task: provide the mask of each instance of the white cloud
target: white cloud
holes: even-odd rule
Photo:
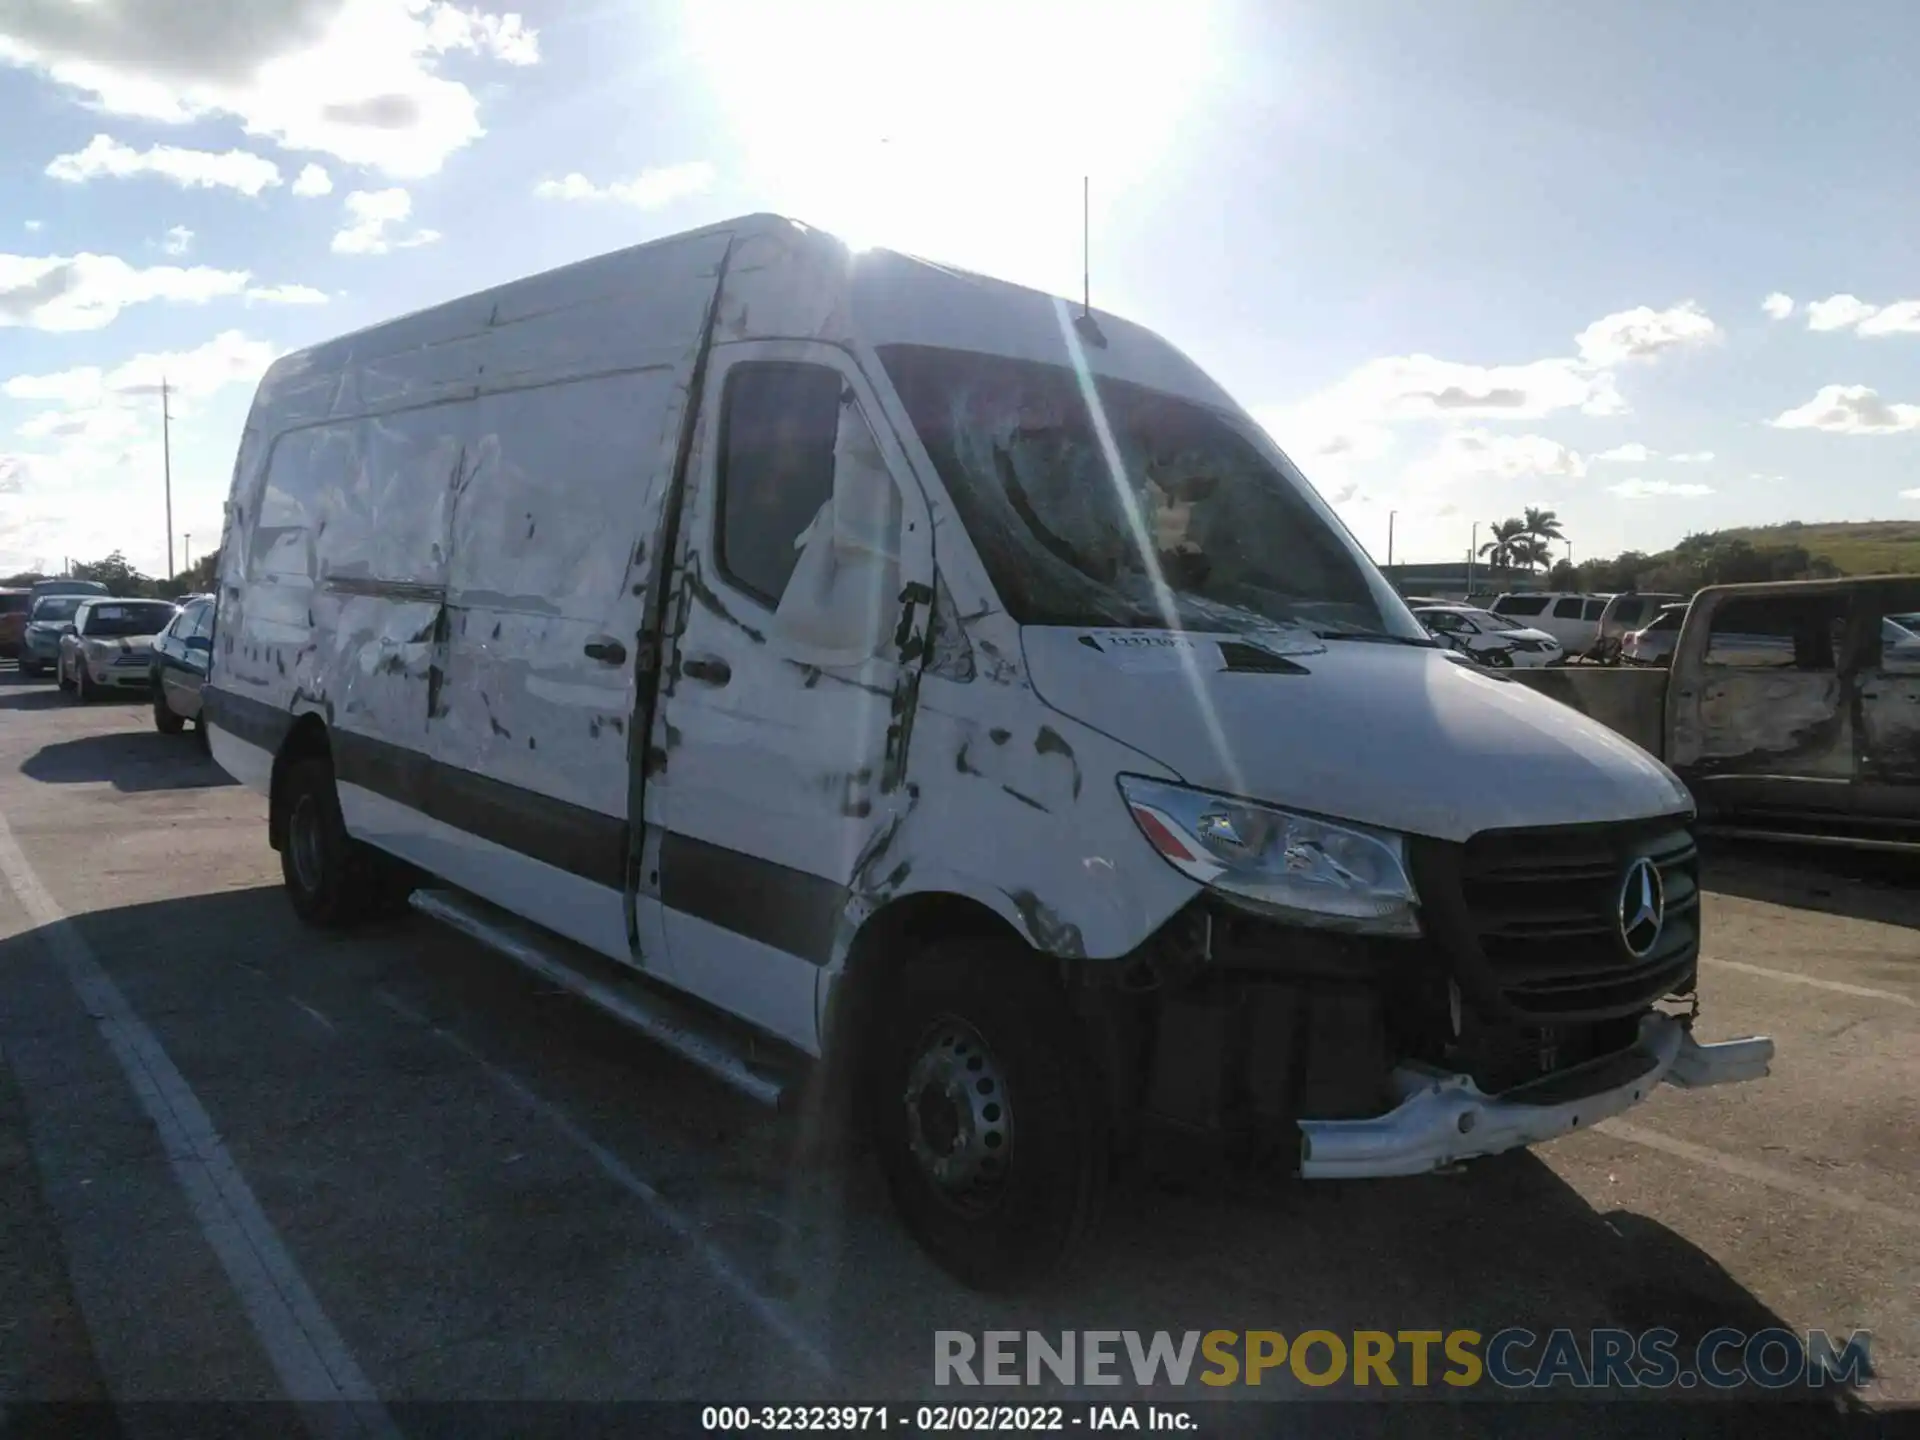
[[[183,255],[190,249],[196,233],[184,225],[177,225],[169,228],[162,243],[162,248],[165,253],[175,256]]]
[[[1805,405],[1786,411],[1768,423],[1786,429],[1811,429],[1840,434],[1887,434],[1920,429],[1920,405],[1887,402],[1868,386],[1829,385],[1824,387]]]
[[[75,256],[29,257],[0,253],[0,327],[24,325],[47,331],[97,330],[111,323],[128,306],[155,301],[198,303],[240,292],[250,280],[249,272],[221,270],[209,267],[135,267],[119,257],[83,253]]]
[[[1912,499],[1920,499],[1920,488],[1908,489],[1898,492],[1899,498]]]
[[[1470,481],[1561,480],[1580,479],[1588,469],[1582,457],[1565,445],[1542,436],[1497,434],[1483,429],[1464,429],[1446,435],[1431,454],[1407,467],[1403,478],[1416,485],[1455,485]]]
[[[538,198],[574,201],[616,201],[644,209],[655,209],[710,188],[715,178],[715,168],[703,160],[644,170],[631,179],[597,186],[580,172],[570,173],[560,180],[545,180],[535,186],[534,193]]]
[[[46,176],[75,185],[101,178],[129,179],[143,174],[160,176],[188,188],[227,188],[251,197],[282,183],[278,166],[270,160],[238,149],[218,153],[159,144],[140,152],[103,134],[96,134],[83,150],[57,156],[44,168]]]
[[[1645,305],[1603,317],[1580,332],[1575,341],[1581,358],[1593,366],[1613,366],[1629,360],[1650,359],[1668,350],[1707,344],[1723,338],[1720,329],[1695,302],[1687,301],[1658,312]]]
[[[1531,419],[1572,408],[1591,414],[1615,414],[1622,405],[1610,375],[1593,373],[1572,360],[1543,360],[1527,364],[1485,366],[1444,361],[1430,355],[1419,354],[1368,361],[1331,389],[1299,408],[1329,418],[1350,416],[1366,421],[1421,419]]]
[[[166,123],[233,116],[249,135],[268,137],[288,149],[320,152],[401,178],[432,174],[452,152],[482,135],[475,92],[438,72],[441,56],[459,52],[517,66],[539,60],[537,36],[514,14],[496,14],[442,0],[253,0],[249,3],[158,3],[154,0],[94,0],[87,4],[33,3],[0,8],[0,63],[31,68],[74,90],[99,111]]]
[[[1607,487],[1611,493],[1626,499],[1641,499],[1657,497],[1694,498],[1715,493],[1712,487],[1697,483],[1682,483],[1634,478]]]
[[[327,170],[320,165],[308,163],[299,173],[292,186],[292,193],[298,197],[309,198],[327,195],[334,189],[333,182]]]
[[[1794,313],[1795,303],[1791,297],[1781,292],[1773,292],[1764,299],[1761,305],[1763,311],[1770,319],[1783,320],[1788,318]]]
[[[43,227],[43,222],[37,219],[29,219],[24,222],[24,228],[30,232],[39,232]]]
[[[1875,314],[1858,324],[1856,333],[1862,336],[1877,336],[1907,334],[1920,334],[1920,300],[1904,300],[1879,308]]]
[[[280,352],[267,342],[251,339],[238,330],[227,330],[192,350],[141,353],[110,369],[88,366],[45,374],[15,376],[0,384],[0,393],[11,399],[51,401],[73,408],[119,398],[157,396],[164,377],[173,396],[202,399],[229,384],[257,380]]]
[[[1598,453],[1591,457],[1594,462],[1610,462],[1643,463],[1653,457],[1653,453],[1643,444],[1636,442],[1629,442]]]
[[[1708,451],[1682,452],[1674,453],[1666,457],[1671,463],[1686,464],[1702,464],[1712,462],[1715,458],[1714,452]]]
[[[302,284],[283,284],[271,286],[251,287],[245,293],[246,300],[250,303],[301,305],[323,304],[328,302],[329,297],[324,291]]]
[[[441,237],[437,231],[420,229],[405,237],[390,235],[388,227],[407,220],[412,210],[411,198],[405,189],[396,187],[378,191],[354,191],[344,197],[348,221],[333,237],[331,249],[339,254],[383,254],[394,248],[408,248],[434,242]]]
[[[1809,330],[1823,332],[1852,328],[1875,315],[1879,307],[1861,300],[1851,294],[1839,294],[1822,301],[1811,301],[1806,308]]]

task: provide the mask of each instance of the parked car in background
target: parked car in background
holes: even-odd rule
[[[21,655],[24,631],[31,602],[31,592],[22,588],[0,588],[0,658],[16,658]]]
[[[1567,592],[1508,592],[1497,597],[1490,608],[1494,613],[1534,627],[1553,636],[1568,657],[1586,655],[1595,647],[1600,635],[1600,622],[1612,595],[1595,595]]]
[[[200,735],[205,736],[204,726],[200,726],[202,688],[208,671],[215,604],[212,596],[185,596],[173,621],[153,640],[151,678],[155,726],[163,734],[178,734],[189,719],[195,721]]]
[[[1669,662],[1688,607],[1682,603],[1665,605],[1651,622],[1623,637],[1618,658],[1626,663],[1636,665],[1665,665]]]
[[[61,637],[72,627],[75,614],[85,595],[52,594],[43,596],[33,602],[23,634],[19,663],[22,675],[36,677],[59,666]]]
[[[1920,575],[1706,587],[1697,593],[1681,615],[1667,666],[1513,672],[1507,682],[1541,691],[1612,728],[1670,766],[1697,799],[1701,828],[1751,838],[1812,839],[1913,855],[1920,851],[1920,636],[1892,618],[1920,611]],[[1673,626],[1669,611],[1657,623]]]
[[[1460,604],[1438,604],[1413,607],[1415,616],[1454,647],[1486,665],[1498,668],[1555,664],[1565,655],[1559,642],[1549,634],[1479,608]]]
[[[1626,635],[1647,626],[1667,605],[1685,603],[1687,597],[1679,594],[1638,592],[1627,592],[1611,597],[1601,615],[1598,635],[1589,652],[1589,658],[1605,663],[1619,663]]]
[[[1920,612],[1914,612],[1887,617],[1905,629],[1920,636]]]
[[[54,578],[36,582],[28,589],[33,602],[50,595],[91,595],[110,596],[110,588],[101,582],[81,579]]]
[[[77,607],[72,630],[62,637],[59,664],[59,684],[86,704],[104,690],[146,689],[151,683],[151,650],[153,638],[170,624],[177,610],[171,601],[132,598],[88,597]]]

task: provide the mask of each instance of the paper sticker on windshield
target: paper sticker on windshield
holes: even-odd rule
[[[125,607],[98,607],[92,612],[96,617],[104,619],[124,619],[128,617],[128,613]]]

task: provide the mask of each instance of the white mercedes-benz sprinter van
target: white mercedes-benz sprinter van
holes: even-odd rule
[[[1438,649],[1310,485],[1240,408],[1171,344],[1110,314],[890,252],[858,252],[797,222],[760,215],[658,241],[470,296],[280,359],[262,381],[240,446],[228,512],[206,714],[218,763],[270,796],[269,834],[298,914],[334,926],[411,901],[593,1000],[758,1099],[863,1120],[907,1225],[943,1266],[982,1288],[1030,1279],[1088,1230],[1114,1163],[1183,1131],[1315,1177],[1406,1176],[1549,1138],[1626,1109],[1656,1088],[1763,1076],[1772,1042],[1693,1039],[1700,912],[1690,796],[1660,763],[1595,722]]]

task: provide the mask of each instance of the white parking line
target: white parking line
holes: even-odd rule
[[[822,1376],[832,1376],[832,1363],[813,1343],[779,1302],[761,1293],[727,1255],[704,1238],[695,1223],[684,1216],[610,1150],[599,1144],[560,1108],[536,1094],[516,1077],[491,1063],[463,1038],[446,1030],[386,991],[377,991],[379,1001],[398,1016],[421,1027],[471,1061],[524,1106],[556,1127],[568,1140],[592,1158],[603,1173],[641,1201],[664,1224],[692,1249],[716,1278]]]
[[[160,1133],[167,1158],[198,1225],[222,1265],[288,1398],[301,1406],[304,1420],[315,1435],[346,1434],[398,1437],[400,1433],[304,1279],[215,1130],[212,1120],[159,1042],[98,963],[82,935],[40,881],[0,813],[0,875],[37,927],[35,932],[98,1027],[139,1102]]]
[[[1814,977],[1798,973],[1767,968],[1746,963],[1702,956],[1701,963],[1767,979],[1819,988],[1833,992],[1863,998],[1881,999],[1920,1009],[1920,1000],[1895,992]]]
[[[1920,1214],[1868,1199],[1760,1163],[1653,1131],[1618,1119],[1604,1119],[1591,1127],[1615,1139],[1636,1144],[1786,1193],[1848,1213],[1913,1230],[1920,1230]]]

